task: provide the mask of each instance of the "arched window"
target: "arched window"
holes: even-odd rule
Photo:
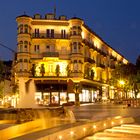
[[[26,41],[24,41],[24,51],[27,52],[28,50],[28,42]]]
[[[28,33],[28,25],[24,25],[24,33]]]
[[[23,52],[23,41],[20,41],[18,47],[19,45],[19,47],[18,51],[21,52]]]
[[[19,29],[18,27],[19,33],[23,33],[23,25],[21,25],[23,24],[19,25]]]

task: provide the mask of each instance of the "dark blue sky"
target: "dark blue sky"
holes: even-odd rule
[[[106,42],[113,48],[119,52],[129,60],[130,62],[135,63],[136,59],[140,53],[140,0],[1,0],[0,3],[0,43],[4,44],[10,48],[15,49],[16,47],[16,33],[17,28],[15,20],[17,16],[24,14],[25,11],[27,15],[32,16],[36,13],[39,13],[44,16],[47,13],[53,12],[54,5],[56,5],[57,16],[62,15],[67,15],[68,18],[75,16],[79,17],[85,20],[85,23],[94,31]],[[6,49],[5,49],[0,46],[0,59],[7,59],[7,60],[12,58],[12,53]]]

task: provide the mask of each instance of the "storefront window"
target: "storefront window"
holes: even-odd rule
[[[82,90],[82,94],[80,94],[80,101],[85,102],[89,102],[90,100],[90,95],[89,90]]]
[[[44,104],[48,105],[49,103],[50,105],[50,93],[43,93],[43,96]]]
[[[59,103],[59,96],[58,92],[52,92],[51,102],[54,103]]]
[[[75,94],[73,93],[69,93],[69,102],[73,101],[74,103],[75,101]]]
[[[60,104],[66,103],[67,101],[66,102],[67,93],[65,92],[60,92]]]

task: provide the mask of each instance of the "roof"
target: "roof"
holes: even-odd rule
[[[23,17],[27,17],[31,18],[31,17],[25,14],[15,17],[18,18]]]
[[[127,60],[125,57],[116,50],[113,48],[107,43],[96,33],[90,28],[86,25],[84,24],[83,26],[97,37],[105,44],[119,54],[124,58]]]
[[[84,20],[78,17],[73,17],[69,19],[73,19]]]

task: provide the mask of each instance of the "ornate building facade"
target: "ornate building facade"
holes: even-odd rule
[[[46,14],[44,18],[39,14],[37,14],[32,17],[25,15],[18,16],[16,19],[18,28],[17,29],[17,61],[15,67],[15,77],[17,82],[19,77],[23,77],[27,79],[33,79],[35,84],[36,90],[35,97],[38,102],[42,102],[45,104],[56,103],[60,104],[64,103],[68,101],[93,102],[95,98],[98,100],[102,99],[113,98],[113,94],[109,87],[108,82],[111,76],[111,71],[120,63],[128,63],[128,61],[119,53],[111,47],[86,25],[82,19],[75,17],[69,19],[65,16],[61,16],[57,19],[54,14]]]

